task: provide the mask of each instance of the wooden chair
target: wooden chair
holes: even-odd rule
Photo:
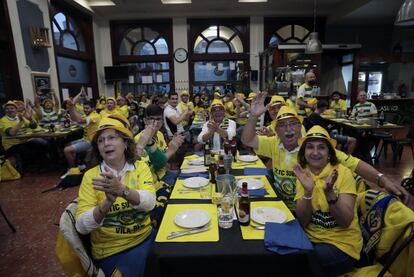
[[[384,157],[387,158],[387,149],[388,145],[391,145],[392,150],[393,154],[393,166],[395,166],[398,159],[398,161],[400,161],[402,156],[403,150],[405,146],[409,146],[411,148],[413,160],[414,158],[414,122],[412,122],[408,131],[406,138],[399,139],[391,137],[392,138],[384,138],[383,142],[383,146],[381,148],[379,155],[381,154],[382,148],[384,148]]]

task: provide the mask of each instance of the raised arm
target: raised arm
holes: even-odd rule
[[[246,125],[245,126],[242,133],[241,140],[243,144],[254,149],[258,149],[258,139],[256,133],[256,129],[255,131],[257,121],[262,114],[266,112],[267,108],[264,104],[264,101],[267,95],[267,92],[259,92],[255,98],[253,98],[250,109],[250,115]]]

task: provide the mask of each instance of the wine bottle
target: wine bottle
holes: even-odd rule
[[[247,182],[243,182],[242,185],[242,189],[241,196],[239,200],[238,219],[240,225],[247,226],[250,224],[250,201],[248,191],[248,187]]]

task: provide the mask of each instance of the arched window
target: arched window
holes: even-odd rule
[[[55,14],[52,21],[53,35],[55,45],[59,46],[76,51],[85,52],[85,41],[82,33],[75,20],[69,16],[62,12],[58,12],[60,13]]]
[[[145,27],[141,27],[132,29],[125,35],[121,43],[119,50],[119,55],[123,55],[142,56],[152,55],[169,54],[168,45],[165,38],[164,38],[156,31],[150,28]]]
[[[300,25],[290,24],[284,26],[280,28],[274,33],[270,39],[269,44],[269,46],[273,46],[277,45],[281,43],[307,43],[309,39],[309,37],[310,31],[306,28]]]
[[[190,35],[189,40],[193,44],[190,48],[190,85],[193,89],[193,92],[196,93],[202,90],[212,93],[216,87],[220,87],[222,92],[229,90],[241,91],[245,87],[249,87],[249,81],[246,77],[249,67],[249,55],[245,52],[249,52],[248,37],[248,21],[242,20],[231,21],[225,20],[208,21],[197,19],[189,20],[190,26]]]

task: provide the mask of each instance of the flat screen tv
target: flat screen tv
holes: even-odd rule
[[[107,66],[105,67],[104,68],[105,80],[108,81],[114,81],[128,79],[129,71],[129,67],[127,66]]]

